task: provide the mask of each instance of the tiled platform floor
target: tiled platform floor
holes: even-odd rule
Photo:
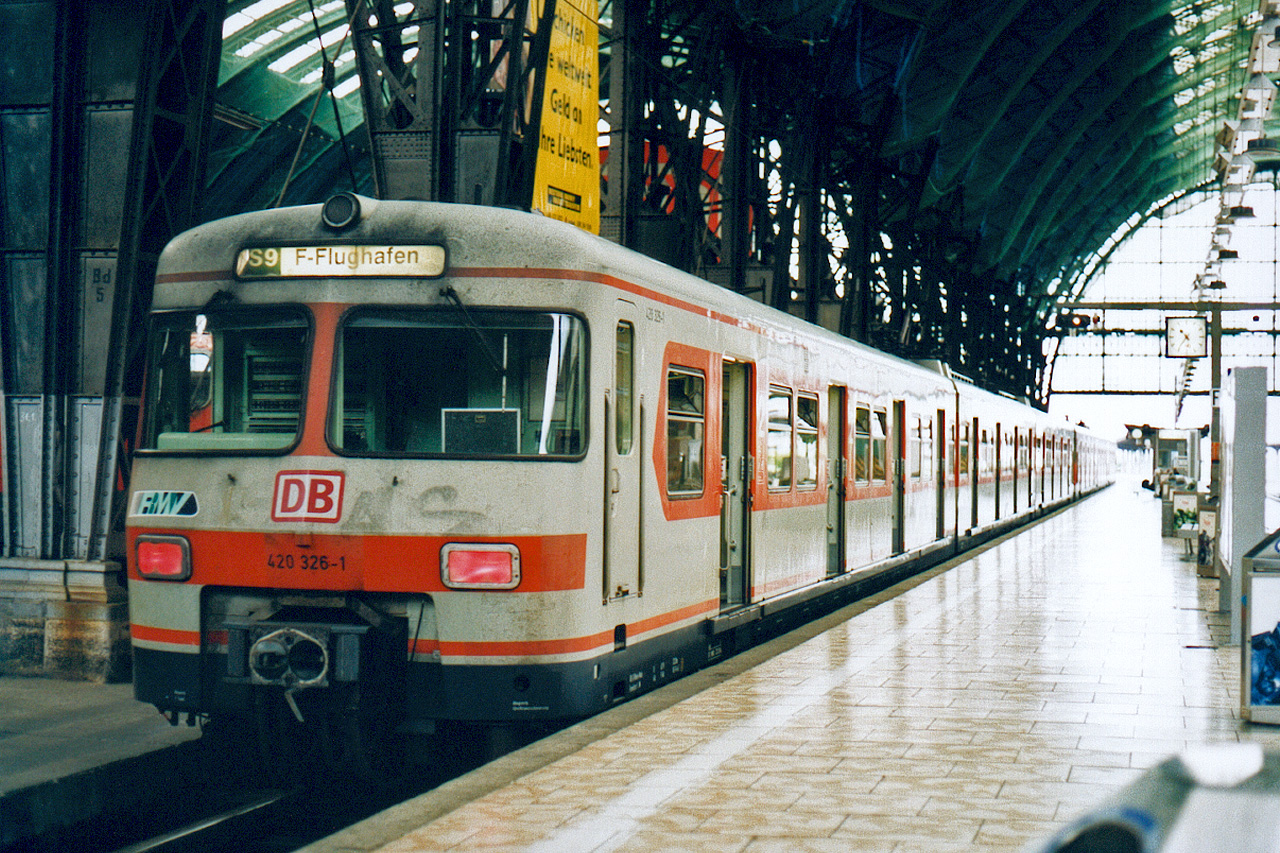
[[[1160,505],[1151,493],[1120,484],[893,597],[876,599],[860,614],[790,650],[429,823],[383,848],[386,853],[414,851],[749,851],[1014,851],[1052,831],[1170,754],[1196,743],[1252,739],[1280,746],[1280,731],[1239,723],[1238,648],[1229,645],[1217,606],[1217,581],[1197,579],[1179,541],[1160,539]]]

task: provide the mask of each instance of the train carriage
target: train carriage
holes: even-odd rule
[[[682,675],[750,642],[769,620],[921,559],[936,558],[1106,484],[1106,449],[1087,433],[1010,399],[982,392],[939,365],[919,366],[880,353],[549,219],[512,211],[434,203],[377,201],[342,193],[325,204],[248,214],[201,226],[173,240],[160,259],[148,343],[148,374],[128,515],[129,581],[136,696],[168,713],[248,719],[285,708],[299,720],[367,712],[419,731],[441,720],[513,721],[583,716]]]

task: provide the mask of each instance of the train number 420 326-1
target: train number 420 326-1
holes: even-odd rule
[[[297,569],[310,571],[345,570],[345,556],[332,557],[322,554],[309,554],[273,553],[267,557],[267,566],[274,569]]]

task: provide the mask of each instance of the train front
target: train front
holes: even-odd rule
[[[536,631],[575,635],[574,595],[582,595],[586,540],[583,514],[568,497],[588,491],[580,470],[585,451],[586,322],[544,286],[531,295],[482,268],[452,277],[450,262],[467,260],[468,234],[486,234],[496,213],[417,203],[388,203],[343,196],[355,214],[328,205],[245,215],[202,227],[174,241],[161,259],[147,346],[147,376],[128,512],[129,583],[136,696],[172,717],[248,720],[260,731],[329,719],[345,731],[369,725],[429,726],[436,719],[490,720],[570,715],[590,709],[564,706],[565,688],[574,655],[527,667],[529,650],[548,651]],[[545,496],[558,495],[565,512],[543,517]]]

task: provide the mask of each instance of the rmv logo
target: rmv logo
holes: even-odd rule
[[[198,502],[195,493],[189,491],[143,490],[134,494],[133,508],[130,514],[136,516],[194,516],[198,514]]]
[[[280,471],[276,477],[271,517],[273,521],[305,521],[335,523],[340,520],[344,477],[343,471]]]

